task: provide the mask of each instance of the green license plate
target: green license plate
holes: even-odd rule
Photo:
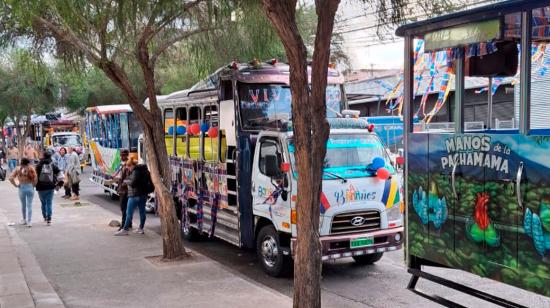
[[[358,238],[350,240],[350,248],[354,249],[355,248],[359,248],[373,245],[374,244],[374,240],[371,236],[370,238]]]

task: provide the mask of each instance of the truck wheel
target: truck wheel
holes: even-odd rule
[[[188,227],[183,227],[182,230],[183,236],[186,240],[191,242],[195,242],[200,240],[202,236],[198,230],[190,226]]]
[[[378,261],[382,258],[383,254],[384,253],[374,253],[372,254],[362,255],[358,256],[354,256],[352,257],[355,261],[357,263],[361,265],[371,265]]]
[[[265,272],[271,276],[278,277],[288,273],[291,268],[291,262],[290,257],[284,255],[280,245],[279,235],[278,234],[272,225],[265,225],[260,231],[256,240],[256,247],[257,255]]]

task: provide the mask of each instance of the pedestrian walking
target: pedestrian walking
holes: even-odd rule
[[[139,209],[140,221],[139,227],[135,232],[139,234],[144,234],[144,226],[146,218],[146,213],[145,206],[149,193],[153,192],[154,188],[151,179],[150,174],[146,166],[142,164],[138,165],[135,160],[129,159],[127,163],[127,167],[131,173],[126,181],[128,188],[128,202],[125,222],[123,228],[115,233],[116,236],[128,235],[129,226],[132,222],[133,214],[136,207]]]
[[[12,144],[11,144],[8,149],[7,157],[8,161],[8,168],[11,174],[14,171],[17,166],[17,162],[19,158],[19,151],[17,147]]]
[[[121,169],[117,177],[116,177],[118,185],[117,186],[117,192],[119,196],[121,213],[122,214],[120,227],[118,231],[122,230],[126,220],[126,216],[128,200],[128,186],[126,182],[125,182],[128,178],[130,171],[127,167],[126,164],[128,160],[129,152],[127,149],[123,149],[120,154],[121,158]],[[131,229],[133,224],[130,221],[128,228]]]
[[[36,187],[41,203],[41,208],[43,217],[48,226],[51,224],[54,191],[57,185],[57,180],[60,174],[60,171],[56,164],[52,160],[50,151],[46,150],[42,155],[43,155],[36,168],[38,179]]]
[[[23,158],[21,162],[20,166],[15,168],[10,177],[9,180],[14,186],[18,188],[18,191],[21,204],[22,218],[21,224],[32,228],[32,205],[34,194],[34,187],[37,183],[37,174],[35,170],[30,163],[29,159]]]
[[[52,157],[53,161],[55,162],[59,169],[62,174],[66,174],[69,155],[67,155],[67,151],[65,147],[61,147],[58,152],[55,153]],[[71,188],[67,181],[66,180],[63,186],[64,188],[64,196],[61,197],[68,200],[71,196]]]
[[[79,200],[79,188],[81,168],[80,163],[80,159],[73,147],[68,147],[68,157],[66,169],[66,174],[65,178],[71,190],[72,195],[69,199],[74,201]]]
[[[32,164],[36,164],[36,163],[39,159],[39,154],[33,146],[29,143],[30,144],[27,144],[23,152],[23,157],[28,159]]]

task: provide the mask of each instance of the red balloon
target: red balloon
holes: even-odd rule
[[[200,125],[198,123],[194,123],[196,124],[192,124],[189,128],[189,132],[193,135],[195,135],[199,134],[200,130]]]
[[[209,137],[214,138],[216,138],[218,135],[218,128],[216,127],[211,127],[210,129],[209,127],[208,133],[207,131]]]
[[[378,179],[382,180],[386,180],[390,178],[391,175],[388,169],[384,168],[379,168],[376,174]]]

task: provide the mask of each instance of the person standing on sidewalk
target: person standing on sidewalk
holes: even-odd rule
[[[19,158],[19,151],[17,147],[12,144],[11,144],[8,149],[7,157],[8,161],[8,168],[11,174],[13,172],[17,166],[17,162]]]
[[[38,180],[36,187],[41,203],[42,214],[44,219],[48,226],[51,224],[52,209],[53,203],[54,191],[57,183],[57,179],[60,173],[60,170],[52,160],[50,150],[43,151],[43,156],[36,168],[36,172],[38,176]]]
[[[58,152],[55,153],[52,158],[58,167],[60,171],[64,174],[66,173],[68,161],[69,156],[67,154],[67,150],[63,147],[61,147]],[[65,193],[63,197],[61,198],[68,199],[71,197],[71,187],[65,183],[64,188]]]
[[[21,202],[22,218],[21,224],[32,228],[32,205],[34,194],[34,187],[37,183],[37,174],[35,170],[31,165],[29,159],[23,158],[19,167],[15,168],[10,177],[9,180],[14,186],[18,188],[19,192],[19,197]]]
[[[148,169],[147,171],[147,166],[142,164],[138,165],[133,159],[128,159],[127,166],[131,172],[127,180],[128,190],[128,203],[125,223],[124,224],[123,229],[115,233],[116,236],[128,235],[129,227],[132,221],[134,211],[136,207],[138,207],[140,216],[140,223],[139,227],[135,232],[139,234],[144,234],[144,226],[146,218],[146,214],[145,205],[147,200],[148,194],[155,190],[154,189]]]
[[[72,191],[72,195],[69,199],[75,201],[79,200],[79,188],[81,167],[80,164],[80,159],[73,147],[68,147],[68,157],[66,171],[66,175],[65,177],[68,183],[68,184]]]
[[[123,149],[120,154],[121,158],[121,169],[118,176],[116,178],[118,183],[117,188],[117,192],[119,196],[120,200],[120,207],[122,215],[121,219],[121,223],[120,227],[118,231],[122,230],[126,220],[126,216],[128,200],[128,186],[126,181],[131,171],[127,168],[126,164],[128,160],[129,152],[127,149]],[[128,227],[130,230],[132,227],[132,223]]]

